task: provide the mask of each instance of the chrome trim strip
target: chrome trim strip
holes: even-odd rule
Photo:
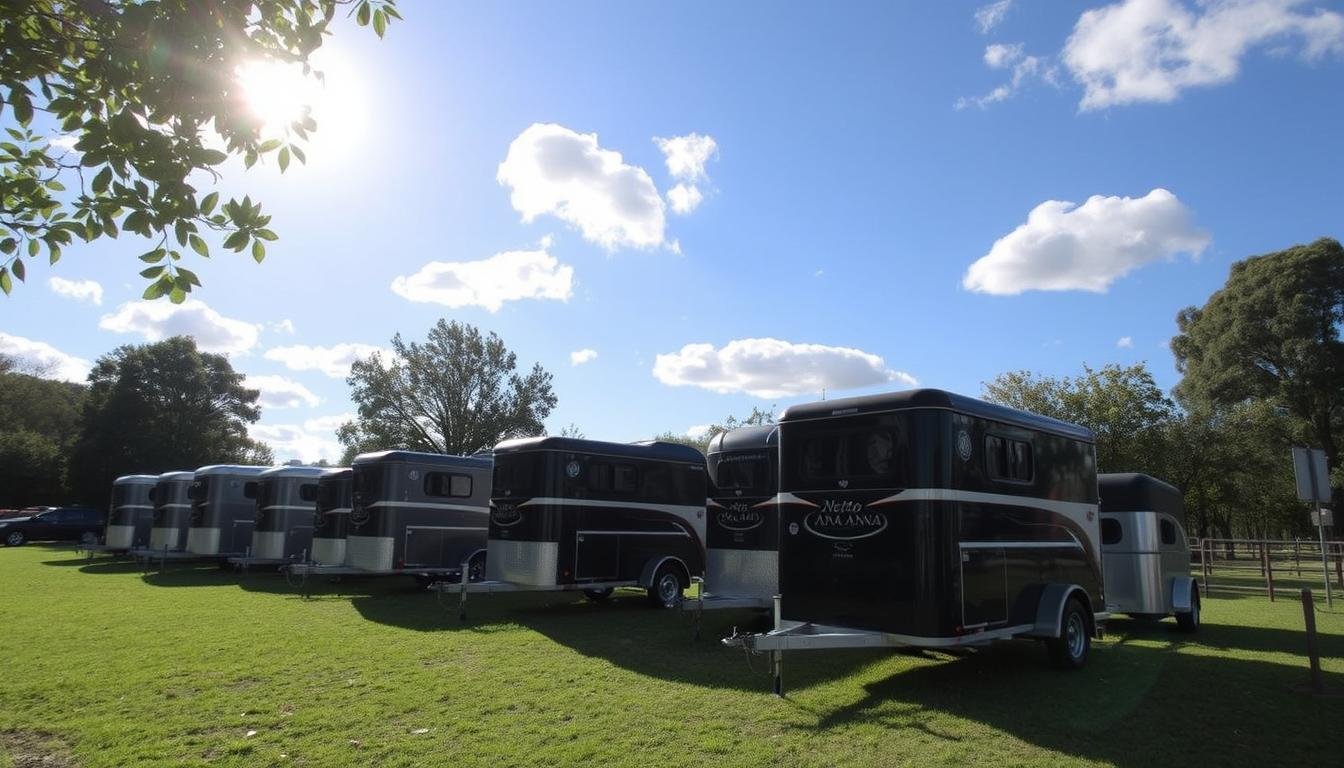
[[[690,538],[690,535],[684,530],[655,531],[604,530],[580,530],[576,531],[576,535],[632,535],[655,536],[664,536],[675,535]]]
[[[368,509],[372,509],[384,507],[401,507],[435,509],[442,509],[460,511],[486,513],[489,509],[484,505],[471,505],[444,503],[397,501],[378,501],[364,506]]]
[[[959,543],[960,549],[1039,549],[1058,548],[1083,549],[1082,544],[1075,540],[1068,542],[1042,541],[964,541]]]
[[[667,512],[675,514],[688,514],[704,510],[704,506],[696,505],[682,505],[660,504],[646,502],[601,500],[593,499],[576,499],[549,497],[533,497],[517,505],[523,507],[537,505],[560,506],[589,506],[611,508],[640,509]]]

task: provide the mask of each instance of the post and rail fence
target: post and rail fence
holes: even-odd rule
[[[1205,538],[1191,540],[1191,570],[1200,584],[1202,594],[1214,596],[1264,596],[1273,601],[1283,596],[1289,599],[1305,587],[1311,589],[1315,599],[1326,600],[1325,588],[1336,597],[1344,597],[1344,541],[1325,541],[1324,546],[1316,539],[1261,539]]]

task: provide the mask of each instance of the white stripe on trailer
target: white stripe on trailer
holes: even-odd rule
[[[678,536],[690,538],[690,534],[679,528],[678,530],[658,531],[609,530],[580,530],[576,531],[576,535],[624,535],[647,536]]]
[[[1058,548],[1083,549],[1083,545],[1075,540],[1066,542],[1062,541],[966,541],[959,542],[960,549],[1041,549]]]
[[[378,501],[364,506],[369,509],[384,507],[397,507],[443,509],[470,512],[479,512],[484,513],[488,511],[484,505],[469,505],[423,502]]]
[[[457,530],[480,531],[488,530],[487,526],[429,526],[418,525],[414,526],[407,526],[407,530]]]
[[[113,506],[113,510],[132,509],[147,509],[151,510],[155,508],[151,505],[131,504],[125,504],[121,505]]]
[[[260,511],[277,510],[313,511],[314,511],[315,507],[311,505],[269,505],[260,508]]]
[[[185,508],[190,509],[193,505],[190,503],[163,503],[156,506],[167,509],[176,509]]]
[[[681,505],[659,504],[647,502],[634,502],[590,499],[575,499],[551,497],[536,497],[520,503],[519,508],[537,505],[560,506],[581,506],[624,509],[635,509],[666,512],[678,515],[684,515],[703,511],[705,507],[696,505]]]

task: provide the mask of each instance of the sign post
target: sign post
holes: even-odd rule
[[[1331,500],[1331,490],[1328,480],[1328,471],[1325,453],[1321,450],[1302,447],[1293,447],[1292,451],[1298,496],[1300,500],[1311,502],[1314,508],[1314,515],[1320,541],[1323,575],[1328,607],[1332,609],[1333,603],[1329,575],[1329,567],[1324,529],[1328,519],[1322,508],[1322,504]]]

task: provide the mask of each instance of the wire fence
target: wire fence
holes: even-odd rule
[[[1200,581],[1202,594],[1225,596],[1265,596],[1270,600],[1291,599],[1304,587],[1312,590],[1315,600],[1325,600],[1327,589],[1337,598],[1344,598],[1344,542],[1326,541],[1323,554],[1319,540],[1303,539],[1256,539],[1206,538],[1191,540],[1192,574]]]

